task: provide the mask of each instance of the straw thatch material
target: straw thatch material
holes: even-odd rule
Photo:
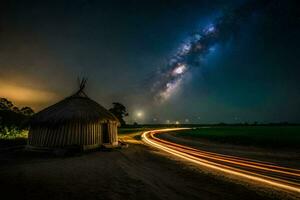
[[[80,90],[73,95],[39,112],[32,117],[27,146],[29,149],[42,148],[46,149],[65,148],[72,146],[80,146],[83,150],[95,148],[99,147],[104,144],[115,146],[118,144],[117,131],[117,127],[120,124],[117,118],[110,112],[96,102],[90,99],[83,91],[86,80],[83,80],[80,85]]]

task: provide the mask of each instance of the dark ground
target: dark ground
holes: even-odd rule
[[[110,152],[93,152],[81,155],[69,157],[58,157],[42,154],[30,154],[19,150],[12,152],[2,152],[0,155],[0,192],[2,197],[7,197],[4,199],[39,199],[131,199],[249,199],[253,200],[266,199],[280,199],[280,197],[260,191],[259,193],[243,184],[239,184],[224,180],[222,177],[218,177],[187,165],[177,160],[171,159],[152,149],[140,144],[132,144],[126,149],[114,150]]]

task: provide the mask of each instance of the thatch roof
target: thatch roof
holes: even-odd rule
[[[68,123],[78,122],[82,123],[86,123],[106,121],[113,121],[119,124],[119,120],[110,112],[99,104],[88,97],[83,90],[86,84],[86,80],[82,80],[80,84],[80,89],[76,93],[53,105],[44,109],[32,116],[30,125],[34,126],[37,125],[47,126],[51,126]]]

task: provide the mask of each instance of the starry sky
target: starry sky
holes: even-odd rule
[[[121,102],[127,107],[130,115],[126,119],[130,124],[134,121],[141,123],[162,123],[179,121],[181,123],[256,122],[293,122],[300,123],[300,37],[300,18],[297,1],[270,0],[259,10],[253,9],[248,16],[243,18],[238,15],[234,15],[238,24],[238,29],[230,30],[230,37],[215,44],[211,52],[204,57],[199,66],[190,66],[180,85],[165,102],[155,102],[153,86],[161,77],[159,74],[167,69],[170,59],[189,36],[214,23],[220,17],[231,14],[232,10],[242,6],[249,1],[243,0],[228,1],[214,0],[209,1],[143,0],[112,0],[108,1],[86,0],[19,1],[13,0],[5,0],[0,2],[0,96],[8,98],[19,106],[29,105],[38,111],[74,93],[78,87],[77,77],[88,77],[86,93],[92,98],[107,108],[111,107],[111,102]]]

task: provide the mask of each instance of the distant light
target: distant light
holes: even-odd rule
[[[189,119],[185,119],[185,122],[188,123],[189,121]]]
[[[159,95],[162,99],[163,100],[169,99],[168,98],[172,95],[170,94],[174,93],[179,86],[181,84],[182,80],[181,78],[177,78],[176,80],[172,82],[168,82],[166,85],[166,86],[165,90],[159,93]]]
[[[144,113],[142,111],[138,111],[136,114],[136,116],[140,118],[144,116]]]
[[[210,24],[212,25],[209,25],[209,26],[205,31],[206,34],[215,32],[216,29],[214,25]]]
[[[166,123],[169,124],[170,124],[170,120],[166,120]]]
[[[175,69],[174,69],[172,73],[174,74],[172,75],[176,75],[183,74],[186,70],[186,66],[183,64],[178,65]]]
[[[178,121],[176,121],[175,124],[177,124],[177,125],[181,123]]]
[[[183,47],[184,52],[186,52],[190,51],[191,47],[191,44],[184,44]]]
[[[188,42],[184,44],[180,47],[178,54],[182,56],[183,56],[189,53],[191,49],[191,44],[192,43]]]
[[[213,26],[212,26],[208,28],[208,31],[211,32],[215,31],[215,27]]]

